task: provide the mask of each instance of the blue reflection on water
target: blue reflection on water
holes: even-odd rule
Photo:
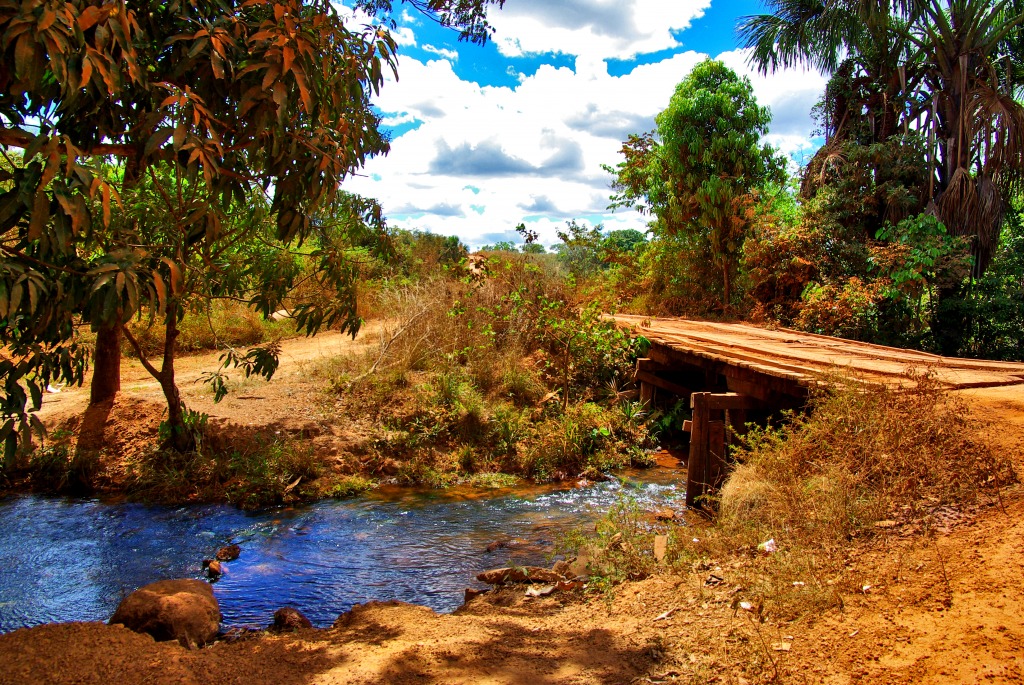
[[[592,522],[624,493],[648,504],[673,500],[682,494],[663,476],[662,482],[627,488],[616,481],[570,490],[513,491],[482,498],[443,492],[410,491],[251,513],[227,506],[164,507],[23,496],[0,501],[0,632],[51,621],[91,621],[107,619],[125,594],[146,583],[169,578],[202,577],[202,562],[223,545],[236,542],[243,549],[240,559],[229,563],[215,588],[226,626],[265,626],[280,606],[296,606],[318,626],[326,626],[354,604],[376,599],[398,599],[449,612],[462,602],[462,591],[478,571],[503,565],[546,563],[560,532]],[[516,543],[493,552],[485,551],[489,542],[512,538]]]

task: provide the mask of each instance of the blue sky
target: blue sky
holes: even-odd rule
[[[666,107],[676,84],[702,59],[713,56],[751,78],[758,101],[772,109],[774,117],[768,141],[800,162],[812,153],[810,109],[820,97],[826,80],[819,74],[798,69],[762,77],[752,72],[736,42],[737,18],[763,11],[759,0],[507,0],[504,10],[493,10],[489,17],[498,32],[485,47],[457,42],[457,35],[410,9],[401,9],[393,35],[399,43],[399,81],[386,83],[375,103],[393,137],[391,154],[370,161],[361,173],[347,182],[346,189],[379,199],[392,225],[458,236],[471,247],[517,237],[513,227],[522,221],[540,234],[542,244],[556,243],[555,231],[571,219],[604,224],[607,229],[644,228],[646,220],[630,211],[607,211],[610,177],[600,166],[618,162],[618,151],[627,135],[654,129],[654,116]]]

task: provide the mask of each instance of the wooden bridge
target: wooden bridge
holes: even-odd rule
[[[914,382],[908,371],[927,372],[948,389],[977,388],[1024,384],[1024,364],[953,358],[784,329],[767,329],[745,324],[706,322],[682,319],[616,315],[615,322],[652,342],[648,356],[638,361],[635,378],[640,382],[642,402],[651,402],[659,391],[689,399],[694,418],[682,427],[691,434],[687,467],[687,506],[700,506],[702,499],[719,485],[724,475],[726,445],[744,432],[747,421],[762,419],[779,410],[804,406],[811,386],[840,381],[871,387],[913,388]]]

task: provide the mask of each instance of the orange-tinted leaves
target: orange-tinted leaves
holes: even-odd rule
[[[45,9],[42,14],[38,23],[37,23],[36,29],[39,33],[45,31],[52,26],[56,19],[56,12],[51,9]]]
[[[158,271],[154,270],[152,273],[154,287],[156,292],[158,303],[158,312],[163,313],[166,309],[166,305],[167,289],[164,280]]]
[[[264,91],[269,91],[271,87],[275,82],[280,74],[279,68],[275,65],[269,65],[263,79],[262,86],[261,86]]]
[[[8,312],[13,313],[18,311],[24,292],[19,280],[11,287],[10,291],[8,308]]]
[[[93,6],[89,6],[80,13],[78,19],[78,26],[83,32],[87,31],[98,23],[101,19],[103,15],[103,11],[99,7]]]
[[[50,199],[46,192],[42,190],[38,190],[34,199],[32,215],[27,238],[30,240],[38,240],[42,234],[43,229],[50,216]]]
[[[181,150],[186,138],[186,129],[183,122],[179,122],[175,127],[173,131],[172,147],[176,152]]]
[[[223,79],[225,75],[225,63],[223,58],[219,53],[215,52],[211,55],[211,67],[216,78]]]
[[[36,55],[36,48],[34,42],[27,33],[23,33],[18,39],[15,45],[15,74],[20,78],[28,78],[35,71],[34,62]]]
[[[293,48],[287,45],[282,48],[282,59],[283,71],[287,72],[291,70],[295,55]]]
[[[293,74],[305,109],[308,114],[313,114],[313,105],[309,90],[306,84],[305,76],[301,70],[295,70]]]
[[[82,60],[82,66],[79,84],[78,88],[85,88],[89,83],[93,71],[92,62],[90,57],[87,53]]]
[[[38,193],[47,187],[60,169],[60,155],[57,146],[58,140],[52,137],[46,146],[47,161],[37,189]]]
[[[162,257],[161,261],[165,263],[169,270],[171,278],[171,292],[174,296],[180,294],[183,290],[183,280],[182,273],[178,265],[173,261],[166,257]]]
[[[102,204],[103,220],[104,226],[109,226],[111,221],[111,189],[110,185],[106,183],[102,183],[101,191],[102,197]]]
[[[148,139],[144,148],[144,156],[149,157],[159,148],[163,146],[171,136],[173,132],[172,127],[164,127],[156,130]]]
[[[243,117],[247,116],[251,109],[258,104],[260,95],[262,95],[262,89],[258,86],[252,86],[244,93],[241,99],[239,109],[239,114]]]

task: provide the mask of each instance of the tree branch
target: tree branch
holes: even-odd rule
[[[415,321],[428,311],[426,307],[415,314],[403,325],[385,342],[382,345],[380,354],[369,370],[352,380],[352,384],[362,380],[374,373],[387,354],[391,346]]]
[[[96,144],[85,151],[85,155],[92,156],[134,157],[137,153],[135,147],[127,144],[111,144]],[[19,129],[0,129],[0,145],[22,149],[26,149],[34,140],[36,136]]]
[[[132,347],[135,351],[144,368],[157,380],[161,381],[161,374],[148,360],[142,349],[140,344],[130,331],[126,325],[121,324],[121,331]]]

